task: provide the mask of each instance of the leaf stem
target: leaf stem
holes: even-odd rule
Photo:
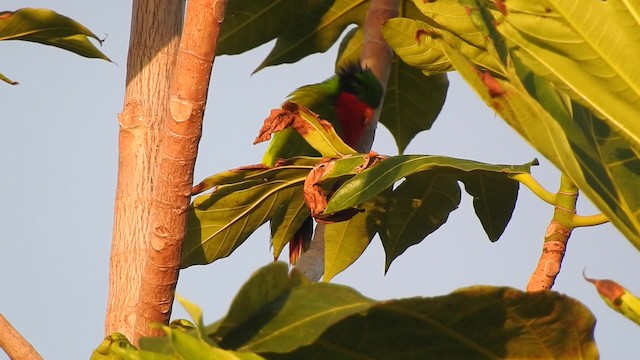
[[[524,185],[528,188],[537,196],[544,201],[550,204],[555,206],[557,199],[555,194],[547,190],[539,183],[535,179],[531,174],[527,173],[520,173],[516,174],[510,175],[510,178],[519,182]]]
[[[576,215],[575,214],[572,222],[574,227],[585,227],[599,225],[606,223],[610,221],[605,214],[599,213],[601,214],[590,215],[586,216]]]

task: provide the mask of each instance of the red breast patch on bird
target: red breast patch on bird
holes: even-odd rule
[[[363,134],[365,128],[373,115],[374,110],[365,103],[360,100],[353,94],[346,92],[341,92],[336,101],[336,113],[340,126],[339,134],[346,144],[353,147],[358,144]]]

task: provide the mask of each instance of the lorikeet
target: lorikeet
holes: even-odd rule
[[[288,100],[306,107],[316,113],[322,118],[331,122],[339,135],[349,146],[354,147],[359,143],[365,128],[371,119],[383,96],[383,88],[373,73],[368,69],[363,69],[358,63],[352,63],[337,71],[336,75],[320,83],[301,87],[290,94]],[[280,159],[285,159],[297,156],[321,156],[297,133],[290,128],[275,134],[263,158],[263,163],[272,167]],[[302,252],[307,249],[313,232],[313,221],[310,216],[289,242],[290,256],[290,262],[294,265]]]

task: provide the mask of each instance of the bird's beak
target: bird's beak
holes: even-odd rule
[[[374,115],[376,110],[371,108],[367,108],[364,113],[365,117],[365,124],[367,124],[370,122]]]

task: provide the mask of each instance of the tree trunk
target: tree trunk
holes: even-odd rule
[[[107,335],[117,331],[133,340],[136,312],[141,283],[141,275],[151,230],[150,217],[153,204],[153,187],[157,180],[157,166],[161,126],[169,115],[169,88],[177,51],[183,15],[183,5],[181,1],[171,0],[133,0],[131,33],[127,66],[126,92],[123,111],[119,116],[119,158],[113,234],[110,265],[108,302],[104,329]]]
[[[176,65],[171,84],[170,103],[170,116],[166,119],[161,134],[160,149],[158,162],[159,174],[156,178],[154,190],[154,205],[151,212],[151,226],[150,241],[141,279],[142,283],[135,328],[135,339],[144,336],[158,336],[163,334],[161,329],[150,327],[151,323],[161,323],[165,324],[169,322],[181,261],[181,249],[186,231],[186,211],[189,203],[193,181],[193,174],[201,132],[204,113],[219,30],[224,17],[226,6],[226,0],[190,0],[187,7],[184,29],[182,35]]]

